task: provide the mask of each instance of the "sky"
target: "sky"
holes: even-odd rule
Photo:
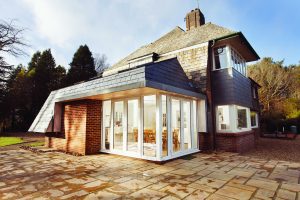
[[[5,55],[7,62],[15,65],[22,64],[26,66],[30,60],[33,53],[50,48],[55,59],[56,63],[68,68],[74,54],[80,45],[87,44],[94,55],[103,53],[107,56],[109,64],[113,64],[138,48],[155,40],[175,27],[179,26],[185,29],[184,19],[187,12],[197,7],[197,0],[68,0],[0,0],[0,20],[10,21],[14,20],[15,25],[26,29],[23,34],[25,41],[31,46],[25,49],[28,55],[15,57]],[[211,22],[236,31],[242,31],[250,43],[261,57],[272,57],[276,60],[285,60],[285,65],[298,64],[300,60],[300,53],[299,49],[300,41],[300,0],[251,0],[247,1],[235,0],[199,0],[199,7],[204,14],[207,22]]]

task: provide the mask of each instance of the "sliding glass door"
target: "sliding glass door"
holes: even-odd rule
[[[179,152],[181,148],[181,111],[180,100],[176,99],[172,99],[171,108],[172,111],[171,116],[172,135],[173,143],[173,152]]]
[[[127,150],[131,152],[138,152],[138,148],[139,130],[139,100],[137,99],[127,100]]]
[[[124,106],[124,102],[122,101],[116,101],[118,102],[114,102],[114,149],[121,150],[123,149],[123,118]]]
[[[156,155],[156,95],[152,95],[150,96],[144,96],[143,100],[144,110],[144,114],[143,118],[144,122],[143,137],[143,154],[144,156],[155,157]]]

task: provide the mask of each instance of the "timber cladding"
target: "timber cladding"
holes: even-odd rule
[[[62,127],[62,133],[63,137],[46,137],[46,141],[45,145],[50,148],[52,148],[70,153],[80,154],[81,155],[94,154],[98,153],[101,147],[101,110],[102,102],[98,100],[85,100],[81,101],[68,102],[64,105],[64,109]]]

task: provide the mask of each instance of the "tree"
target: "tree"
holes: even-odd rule
[[[4,53],[15,56],[19,56],[25,54],[27,54],[23,51],[22,47],[27,46],[22,36],[24,29],[19,28],[14,25],[14,21],[10,21],[9,23],[4,21],[0,21],[0,73],[0,84],[2,84],[7,81],[8,76],[12,69],[12,65],[8,64],[5,60],[3,56]]]
[[[98,75],[102,75],[103,71],[109,67],[109,64],[107,62],[107,56],[104,54],[95,54],[94,62],[95,64],[95,68],[98,74]]]
[[[87,45],[81,45],[76,52],[73,57],[73,59],[71,63],[70,64],[70,68],[67,74],[67,85],[71,85],[75,83],[88,80],[93,77],[97,75],[95,68],[94,58],[93,58],[92,54]]]
[[[275,110],[276,103],[281,102],[289,96],[291,91],[292,82],[290,70],[287,68],[283,67],[283,61],[276,62],[271,58],[265,58],[258,63],[253,65],[248,68],[249,76],[257,82],[262,86],[259,91],[260,101],[264,107],[263,112],[269,113]]]

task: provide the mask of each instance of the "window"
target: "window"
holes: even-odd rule
[[[104,140],[104,149],[109,150],[110,148],[110,138],[111,116],[111,101],[104,101],[103,104],[103,124]]]
[[[198,129],[197,124],[197,110],[198,112],[197,108],[198,110],[197,105],[197,103],[194,99],[192,103],[193,107],[192,112],[193,120],[193,124],[192,122],[193,128],[193,132],[194,130],[193,137],[193,148],[197,148],[198,144],[198,131],[197,127]]]
[[[252,97],[255,99],[257,99],[257,90],[253,85],[252,90]]]
[[[191,103],[188,101],[183,101],[183,108],[184,126],[184,144],[184,149],[190,149],[192,145],[191,144]]]
[[[245,76],[246,76],[246,66],[245,61],[233,48],[229,48],[231,49],[230,53],[231,51],[231,58],[233,65],[232,67]]]
[[[218,128],[218,130],[229,130],[230,128],[230,119],[229,106],[218,106],[217,111]]]
[[[221,105],[223,106],[218,106],[216,110],[216,116],[217,128],[216,128],[218,132],[241,132],[251,130],[250,123],[250,109],[248,108],[235,105]]]
[[[137,152],[138,150],[138,144],[139,120],[138,122],[139,114],[139,103],[138,99],[131,99],[133,100],[128,100],[127,115],[127,149],[128,151]]]
[[[247,112],[246,108],[238,108],[237,111],[237,127],[238,129],[247,128]]]
[[[114,102],[114,149],[122,150],[123,148],[123,115],[124,105],[123,101],[117,101],[119,102]]]
[[[162,156],[164,156],[164,157],[168,155],[168,136],[167,119],[167,99],[166,95],[162,95],[161,98],[162,102]]]
[[[214,49],[215,65],[215,69],[223,69],[229,67],[227,55],[227,50],[226,46],[222,46],[224,47],[219,47],[215,49]]]
[[[250,117],[251,121],[251,127],[255,127],[253,128],[258,127],[257,113],[252,111],[251,111],[250,115],[251,119]]]
[[[174,99],[172,99],[172,111],[171,116],[172,120],[171,122],[172,126],[173,146],[173,152],[177,152],[180,151],[181,139],[181,113],[180,104],[180,100]]]
[[[144,96],[144,124],[143,151],[144,155],[147,156],[155,157],[156,155],[156,95],[152,95],[150,96]]]
[[[244,58],[231,47],[229,46],[221,46],[223,47],[218,47],[214,49],[214,70],[227,68],[231,67],[233,68],[245,76],[246,76],[246,62]]]

